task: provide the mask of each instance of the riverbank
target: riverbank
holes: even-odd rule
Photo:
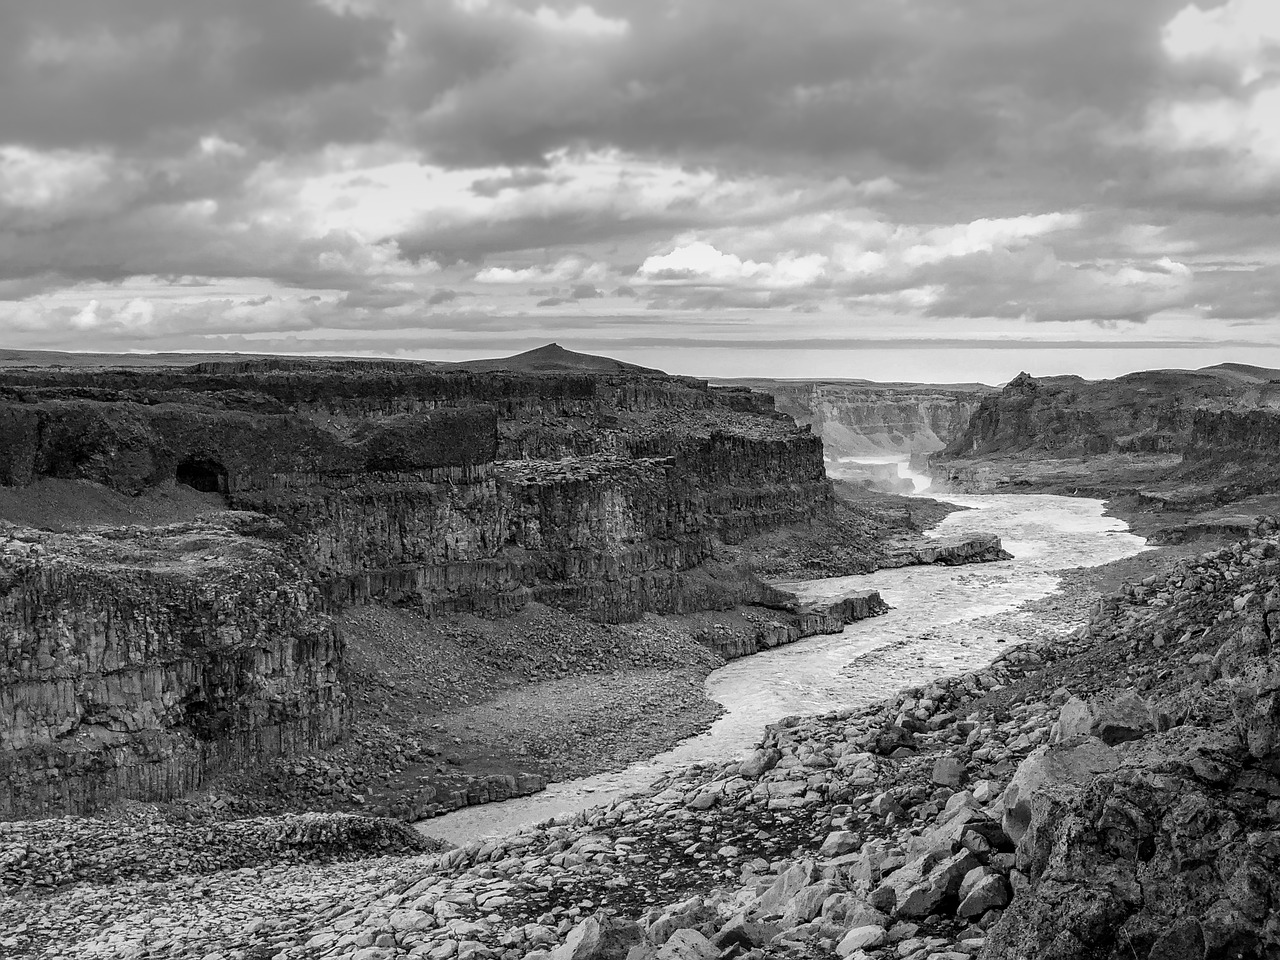
[[[324,754],[286,758],[216,778],[198,796],[222,816],[256,816],[313,811],[362,813],[416,822],[464,807],[536,793],[552,783],[612,772],[661,753],[708,729],[723,710],[705,691],[706,677],[732,659],[841,626],[817,624],[786,610],[754,606],[679,615],[647,615],[637,623],[603,624],[534,602],[509,617],[493,619],[467,614],[433,618],[404,607],[354,606],[341,615],[354,711],[353,735]],[[926,563],[959,564],[997,560],[1005,556],[996,538],[976,535],[940,540],[924,535],[962,507],[931,500],[869,493],[840,484],[836,527],[756,538],[746,546],[722,548],[725,563],[752,565],[760,575],[803,569],[845,573]],[[829,550],[800,567],[791,561],[804,550]]]
[[[1052,730],[1073,694],[1087,697],[1149,679],[1149,702],[1185,687],[1183,675],[1210,642],[1160,649],[1161,621],[1174,615],[1189,554],[1166,548],[1064,576],[1062,591],[985,621],[982,628],[1029,630],[1029,642],[1007,648],[992,665],[900,693],[875,706],[773,724],[747,761],[684,768],[635,798],[512,838],[472,843],[442,856],[405,856],[309,870],[309,895],[303,896],[297,868],[282,865],[210,875],[165,891],[130,883],[78,886],[21,905],[25,956],[141,956],[150,945],[155,956],[298,957],[518,958],[572,939],[648,944],[646,957],[708,957],[732,946],[773,956],[931,957],[1028,956],[1024,944],[994,953],[1011,935],[1005,905],[1033,902],[1034,863],[1023,863],[1015,804],[1001,800],[1018,770],[1054,738]],[[1248,585],[1253,553],[1211,560],[1219,581],[1237,584],[1200,617],[1216,623]],[[1138,576],[1140,596],[1098,607],[1099,593]],[[1150,926],[1134,933],[1148,949],[1157,935]],[[1143,744],[1120,745],[1121,755],[1138,759]],[[165,941],[156,931],[176,928],[182,935]]]

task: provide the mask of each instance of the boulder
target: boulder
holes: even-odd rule
[[[642,933],[638,924],[599,912],[578,924],[569,934],[564,943],[551,952],[552,960],[625,960],[630,950],[642,941]]]
[[[1232,699],[1232,707],[1236,728],[1251,757],[1267,766],[1274,772],[1280,773],[1280,674],[1271,673],[1261,679],[1259,683],[1242,685],[1235,690]]]
[[[1119,765],[1119,759],[1114,749],[1099,739],[1092,737],[1083,741],[1047,745],[1038,748],[1022,762],[1002,797],[1004,812],[1002,824],[1005,833],[1017,844],[1026,833],[1031,821],[1033,799],[1037,793],[1048,788],[1064,786],[1078,788],[1086,785],[1097,775],[1115,770]]]
[[[977,859],[966,850],[947,858],[934,869],[920,882],[900,891],[894,914],[900,918],[916,918],[925,917],[937,911],[947,899],[955,897],[964,878],[970,871],[979,865]]]
[[[756,920],[741,912],[723,926],[713,938],[713,943],[721,950],[736,946],[753,947],[765,944],[780,932],[778,925]]]
[[[873,949],[885,945],[888,941],[887,932],[883,926],[875,925],[867,925],[851,929],[840,941],[836,948],[836,953],[841,957],[847,957],[859,950]]]
[[[676,932],[656,951],[655,960],[717,960],[720,951],[705,936],[694,930],[684,929]]]
[[[934,763],[931,776],[934,783],[943,786],[958,788],[963,782],[967,773],[965,765],[957,758],[953,756],[947,755],[938,758]]]
[[[1067,741],[1079,737],[1096,737],[1109,745],[1137,739],[1155,731],[1156,724],[1149,706],[1134,691],[1123,691],[1113,695],[1097,698],[1088,703],[1074,696],[1063,705],[1051,738],[1056,742]]]
[[[802,862],[786,869],[758,899],[755,906],[755,913],[760,916],[778,916],[784,913],[790,903],[803,888],[810,885],[815,877],[812,863]]]
[[[781,752],[775,748],[762,748],[756,750],[741,763],[738,769],[739,776],[750,779],[757,779],[764,773],[774,768],[781,759]]]
[[[808,922],[818,916],[822,909],[825,901],[840,890],[839,886],[831,880],[823,880],[803,888],[798,892],[784,911],[781,924],[785,928],[793,927]]]
[[[957,909],[957,916],[962,919],[973,919],[981,916],[989,910],[1003,908],[1009,903],[1009,893],[1007,885],[1003,877],[993,872],[983,875],[967,892],[962,889],[960,903]]]
[[[846,929],[855,927],[875,925],[884,926],[888,924],[889,918],[886,914],[876,909],[864,899],[846,891],[832,895],[822,904],[821,917],[826,923]]]
[[[819,856],[826,858],[838,857],[858,850],[862,844],[862,839],[857,833],[841,830],[829,834],[819,849]]]

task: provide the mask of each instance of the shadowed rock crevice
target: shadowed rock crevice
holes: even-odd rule
[[[223,464],[213,459],[201,457],[191,457],[179,462],[175,470],[175,482],[205,493],[227,494],[229,490],[227,469]]]

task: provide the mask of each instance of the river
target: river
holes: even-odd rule
[[[946,499],[971,509],[951,514],[929,534],[946,538],[981,532],[999,535],[1013,560],[955,567],[923,566],[885,570],[867,575],[782,584],[806,599],[831,598],[852,589],[877,589],[894,609],[882,616],[851,624],[841,634],[816,637],[731,662],[707,677],[708,694],[726,709],[709,730],[660,755],[617,772],[554,784],[538,795],[470,808],[417,824],[422,832],[457,842],[513,832],[523,826],[606,802],[644,787],[677,766],[734,759],[753,748],[765,725],[786,716],[868,704],[909,686],[984,666],[1013,637],[974,620],[1007,611],[1053,592],[1059,580],[1054,571],[1108,563],[1140,552],[1146,545],[1119,520],[1103,516],[1103,501],[1047,495],[946,495]]]

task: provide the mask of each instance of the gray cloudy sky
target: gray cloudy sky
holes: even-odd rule
[[[1269,0],[715,0],[49,0],[0,6],[0,346],[87,350],[227,350],[396,355],[447,359],[509,353],[551,340],[685,373],[1005,380],[1019,370],[1107,375],[1150,366],[1198,366],[1228,359],[1280,365],[1280,3]]]

